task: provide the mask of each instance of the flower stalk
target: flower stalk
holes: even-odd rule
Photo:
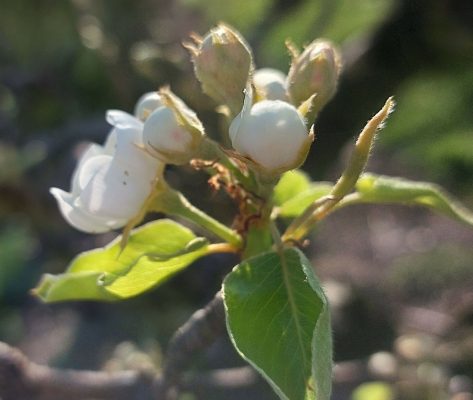
[[[177,217],[181,217],[202,227],[237,248],[241,248],[243,242],[241,236],[233,230],[207,214],[190,203],[188,199],[181,193],[173,189],[168,187],[168,190],[164,191],[158,196],[156,198],[150,208],[151,211],[162,212]]]
[[[292,222],[282,237],[283,241],[300,240],[313,228],[315,224],[324,218],[333,211],[336,205],[347,195],[353,190],[368,161],[376,133],[382,128],[385,121],[393,109],[395,103],[392,97],[389,97],[382,109],[368,122],[360,134],[357,140],[352,154],[347,167],[333,188],[330,194],[314,202],[297,218]]]

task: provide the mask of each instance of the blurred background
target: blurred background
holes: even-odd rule
[[[76,253],[106,244],[114,235],[89,236],[76,231],[64,222],[48,190],[52,185],[66,189],[78,156],[88,141],[102,142],[109,130],[103,116],[107,108],[131,111],[139,95],[167,83],[196,111],[214,135],[221,123],[210,98],[202,95],[186,51],[181,44],[193,31],[203,35],[211,26],[223,20],[241,31],[253,48],[257,66],[288,70],[289,58],[283,42],[288,38],[301,46],[320,36],[331,39],[341,47],[345,64],[337,95],[322,112],[316,124],[317,139],[304,169],[317,180],[336,180],[354,137],[390,95],[395,95],[398,106],[378,140],[369,171],[438,182],[473,209],[473,2],[469,0],[251,0],[112,0],[14,0],[0,0],[0,340],[21,348],[33,361],[66,368],[95,369],[149,368],[160,364],[161,354],[171,334],[197,308],[205,304],[219,288],[222,278],[236,260],[218,255],[202,260],[162,287],[139,298],[116,304],[78,303],[43,305],[28,293],[43,273],[61,273]],[[335,400],[472,400],[473,386],[473,232],[464,226],[420,209],[383,206],[356,206],[339,212],[323,223],[311,242],[313,264],[323,280],[332,305],[335,342]],[[206,177],[191,170],[168,170],[170,183],[184,188],[186,194],[204,209],[228,222],[234,210],[226,198],[203,190]],[[266,383],[250,378],[243,386],[226,391],[217,387],[187,394],[186,399],[276,399]],[[196,370],[244,365],[224,337],[194,362]]]

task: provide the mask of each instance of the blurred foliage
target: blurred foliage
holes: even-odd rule
[[[400,87],[396,96],[398,104],[397,108],[379,141],[381,145],[395,152],[400,162],[407,163],[414,167],[426,169],[429,175],[448,182],[461,182],[469,185],[469,190],[473,189],[471,177],[473,170],[473,115],[472,111],[473,101],[473,69],[453,67],[445,71],[416,74],[405,82]]]
[[[301,2],[298,7],[285,14],[279,22],[271,26],[262,43],[262,60],[286,71],[289,59],[282,50],[284,46],[284,42],[288,38],[300,45],[308,44],[313,38],[322,37],[332,40],[337,43],[341,44],[346,40],[352,39],[360,35],[366,35],[373,31],[386,17],[392,7],[394,2],[390,0],[360,0],[355,2],[323,0],[310,0]]]
[[[27,277],[29,271],[25,271],[29,262],[34,255],[38,245],[29,228],[25,223],[19,224],[18,221],[12,221],[4,225],[0,232],[0,300],[3,304],[7,299],[10,301],[17,295],[29,289],[29,285],[34,281],[35,276]]]
[[[316,37],[324,37],[339,43],[357,36],[366,34],[376,28],[386,17],[394,5],[394,0],[362,0],[354,2],[335,0],[276,1],[262,0],[246,2],[243,8],[240,0],[230,0],[223,3],[217,0],[181,0],[182,4],[186,5],[198,10],[203,14],[207,27],[221,21],[225,21],[237,27],[246,37],[258,37],[256,58],[262,60],[262,64],[280,68],[284,71],[288,70],[289,57],[285,49],[284,42],[288,38],[301,45],[307,44]]]
[[[244,7],[241,1],[235,0],[230,0],[223,2],[219,0],[180,0],[180,4],[184,7],[188,7],[193,10],[199,11],[203,17],[203,21],[201,22],[205,29],[222,21],[234,26],[245,35],[250,32],[252,28],[260,22],[270,10],[274,0],[257,0],[245,2]]]
[[[356,388],[352,395],[352,400],[394,400],[394,395],[393,391],[389,385],[385,383],[379,382],[373,382],[369,383],[363,384]]]
[[[38,2],[23,0],[13,2],[6,0],[0,2],[1,11],[1,21],[4,50],[2,57],[4,62],[9,59],[23,68],[34,70],[40,69],[44,64],[59,63],[68,55],[73,47],[77,45],[77,34],[73,21],[70,4],[66,2],[59,3],[50,1]]]

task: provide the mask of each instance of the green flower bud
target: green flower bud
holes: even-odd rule
[[[228,106],[234,116],[240,111],[243,102],[244,96],[243,92],[247,84],[251,72],[253,68],[252,56],[249,46],[240,34],[223,23],[214,28],[202,39],[194,37],[197,47],[191,44],[186,44],[186,47],[190,50],[195,72],[197,79],[201,82],[203,91],[215,100],[218,104],[223,104]]]
[[[294,105],[299,106],[315,94],[311,112],[315,115],[325,106],[335,93],[341,68],[340,57],[338,51],[330,42],[323,40],[315,40],[299,55],[293,58],[287,79],[288,93]]]

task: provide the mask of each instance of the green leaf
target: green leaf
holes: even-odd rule
[[[205,239],[196,237],[190,230],[177,223],[170,220],[160,220],[145,225],[132,232],[125,248],[121,251],[119,237],[103,248],[96,249],[82,253],[74,259],[65,273],[55,276],[46,274],[33,292],[46,302],[84,299],[91,300],[108,300],[129,298],[148,290],[163,282],[192,263],[196,259],[208,253],[208,244]]]
[[[352,202],[347,197],[347,203],[401,203],[407,205],[417,205],[424,206],[449,217],[467,224],[473,226],[473,214],[458,202],[446,193],[438,186],[434,184],[425,182],[418,182],[405,179],[371,174],[366,173],[361,176],[356,185],[357,192]]]
[[[237,265],[224,281],[223,289],[228,331],[235,347],[241,355],[265,377],[282,400],[328,400],[331,392],[332,349],[329,311],[326,298],[309,262],[302,252],[295,248],[290,248],[281,253],[269,252],[247,260]]]
[[[310,204],[324,196],[328,195],[330,193],[333,186],[331,183],[325,182],[319,182],[311,184],[310,188],[302,192],[290,199],[285,202],[279,207],[278,211],[278,215],[282,217],[296,217],[302,213]]]
[[[42,278],[37,287],[32,292],[42,300],[49,303],[68,300],[89,300],[93,299],[100,300],[114,300],[116,297],[108,293],[102,286],[97,285],[103,274],[102,272],[87,271],[76,273],[66,273],[57,275],[45,274]]]
[[[313,202],[320,198],[329,194],[334,184],[327,182],[312,182],[307,174],[299,170],[293,170],[284,173],[274,190],[274,201],[278,216],[291,218],[299,215]]]
[[[309,176],[305,172],[295,169],[297,170],[286,171],[281,177],[274,189],[274,203],[279,206],[281,205],[295,196],[305,191],[310,188],[311,181]]]

